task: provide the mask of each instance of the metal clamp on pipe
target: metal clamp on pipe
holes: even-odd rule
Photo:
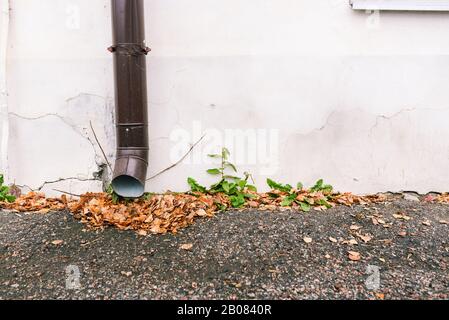
[[[145,46],[144,12],[143,0],[112,0],[113,46],[108,49],[114,54],[116,117],[117,152],[113,176],[112,185],[115,192],[122,197],[137,198],[144,194],[148,164],[149,143],[148,138],[147,82],[146,73],[146,55],[150,49]]]

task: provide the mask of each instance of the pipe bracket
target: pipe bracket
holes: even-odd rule
[[[117,44],[112,46],[107,49],[112,53],[115,53],[127,56],[131,56],[148,55],[149,52],[151,52],[151,48],[145,46],[141,44],[135,43],[119,43]]]

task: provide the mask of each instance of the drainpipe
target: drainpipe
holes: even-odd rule
[[[146,74],[146,56],[150,50],[145,44],[144,13],[144,0],[112,0],[113,46],[108,49],[114,54],[115,99],[116,103],[116,129],[117,151],[112,183],[112,187],[117,194],[123,197],[134,198],[139,197],[144,194],[148,163],[149,144],[148,139],[147,83]]]

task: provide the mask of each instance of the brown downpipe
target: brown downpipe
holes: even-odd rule
[[[149,145],[148,140],[147,82],[146,75],[146,56],[150,50],[145,45],[144,0],[112,0],[113,47],[108,48],[114,55],[116,118],[117,151],[112,183],[112,187],[117,194],[123,197],[134,198],[139,197],[144,194],[148,162]]]

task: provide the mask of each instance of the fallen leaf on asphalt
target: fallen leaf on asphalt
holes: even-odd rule
[[[338,240],[332,237],[329,237],[330,242],[335,243],[339,242],[338,241]]]
[[[332,257],[328,254],[326,254],[325,257],[326,259],[330,259]]]
[[[406,237],[407,233],[408,232],[402,231],[400,233],[399,231],[399,236],[404,237]]]
[[[361,260],[361,254],[358,252],[352,251],[348,251],[348,255],[349,259],[353,261],[357,261]]]
[[[127,277],[131,277],[132,276],[132,272],[130,270],[129,272],[121,271],[121,274]]]
[[[350,228],[350,230],[356,231],[361,229],[363,227],[355,225],[351,225]]]
[[[422,222],[423,225],[430,226],[431,224],[432,223],[428,220],[426,220]]]
[[[379,224],[378,219],[373,217],[372,220],[372,222],[374,225],[378,225]]]
[[[308,244],[313,242],[313,239],[309,237],[304,237],[303,239],[305,243],[309,243]]]
[[[147,236],[148,234],[148,232],[144,230],[139,230],[138,233],[138,235],[143,236]]]
[[[51,242],[53,243],[51,244],[58,246],[56,245],[61,245],[63,242],[63,240],[56,240]]]
[[[383,258],[379,258],[380,261],[385,263],[386,260]]]
[[[367,234],[366,235],[358,234],[357,236],[363,241],[366,243],[367,243],[372,240],[373,237]]]
[[[436,201],[440,203],[449,203],[449,194],[447,193],[439,195],[436,197]]]
[[[407,221],[411,220],[412,219],[408,216],[402,213],[397,213],[399,214],[393,214],[393,217],[396,219],[401,219]]]
[[[247,203],[249,207],[254,208],[255,208],[259,207],[259,203],[255,201],[248,201],[248,203]]]
[[[275,269],[271,269],[267,271],[271,272],[269,273],[279,274],[283,273],[279,270]]]
[[[445,220],[440,220],[439,223],[442,224],[449,225],[449,222]]]
[[[196,214],[200,217],[204,217],[207,216],[207,212],[203,209],[199,209],[201,210],[198,210]]]
[[[180,249],[185,250],[187,251],[192,249],[193,248],[193,244],[189,243],[191,244],[184,244],[180,246]]]
[[[383,300],[384,300],[385,296],[385,294],[381,293],[377,293],[375,294],[378,299]]]

